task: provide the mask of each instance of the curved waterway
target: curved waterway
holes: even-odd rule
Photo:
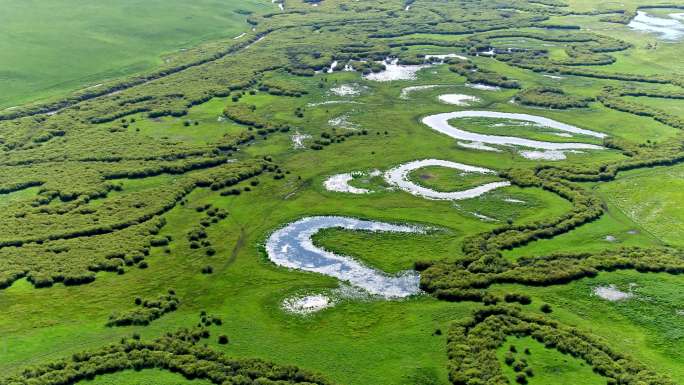
[[[449,124],[450,120],[455,119],[479,117],[486,118],[495,118],[526,121],[535,123],[541,126],[565,132],[590,136],[598,138],[605,138],[605,134],[583,129],[543,117],[528,114],[487,111],[456,111],[458,112],[442,113],[428,116],[422,119],[423,123],[435,130],[456,139],[487,144],[502,145],[509,145],[548,150],[604,149],[600,146],[584,143],[561,143],[540,141],[510,136],[489,135],[470,132],[460,129]]]
[[[460,200],[478,197],[485,193],[501,187],[509,186],[511,182],[505,181],[487,183],[467,190],[448,192],[440,192],[416,184],[408,179],[409,174],[415,170],[426,167],[435,166],[457,169],[467,173],[494,174],[493,170],[444,160],[432,159],[423,159],[402,164],[390,170],[385,173],[385,179],[388,183],[414,195],[429,199],[442,200]]]
[[[642,11],[637,11],[637,15],[632,19],[628,25],[631,29],[639,31],[657,34],[661,39],[665,40],[674,41],[682,39],[684,36],[684,13],[669,13],[667,18],[654,16]]]
[[[276,264],[283,267],[318,273],[337,278],[348,282],[353,286],[361,288],[372,294],[388,298],[401,298],[419,293],[419,274],[414,271],[408,271],[395,275],[388,275],[383,272],[365,265],[349,256],[339,255],[313,245],[312,236],[324,228],[339,228],[377,232],[424,233],[425,229],[416,226],[402,225],[337,216],[311,216],[291,223],[271,234],[266,243],[266,248],[269,259]]]

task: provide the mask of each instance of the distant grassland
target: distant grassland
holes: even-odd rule
[[[599,191],[619,208],[627,216],[646,230],[666,243],[676,246],[682,246],[681,232],[684,227],[684,207],[682,207],[682,193],[684,169],[681,165],[670,168],[662,168],[655,171],[651,169],[649,173],[634,171],[626,174],[615,182],[601,187]]]
[[[163,63],[163,55],[210,40],[235,36],[247,30],[246,13],[273,7],[265,0],[220,1],[216,0],[196,0],[191,2],[176,0],[117,0],[102,2],[87,2],[72,0],[0,0],[0,104],[0,110],[28,102],[62,95],[67,92],[94,85],[108,79],[117,78],[149,70]]]

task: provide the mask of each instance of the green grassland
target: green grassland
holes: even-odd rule
[[[185,327],[211,332],[197,343],[233,359],[255,358],[316,372],[338,385],[446,385],[453,382],[452,369],[463,362],[451,355],[450,329],[476,312],[492,310],[491,297],[502,306],[594,336],[599,345],[668,378],[667,385],[684,382],[684,333],[680,270],[647,272],[639,266],[598,269],[557,283],[518,283],[513,267],[525,267],[529,258],[568,254],[600,257],[604,251],[620,253],[627,247],[662,251],[681,265],[682,201],[681,131],[670,123],[610,107],[598,98],[610,87],[628,85],[674,91],[682,88],[673,77],[657,85],[574,74],[550,78],[503,57],[468,56],[478,73],[494,73],[518,81],[523,88],[558,86],[569,94],[595,98],[586,108],[552,109],[523,106],[510,101],[520,89],[482,90],[466,87],[467,78],[450,69],[452,62],[422,68],[413,80],[371,82],[355,71],[319,72],[333,60],[344,60],[349,52],[363,52],[363,59],[391,53],[407,60],[424,53],[466,53],[466,48],[439,46],[488,36],[504,18],[509,32],[547,31],[488,7],[417,0],[407,12],[402,1],[353,2],[326,0],[317,5],[287,0],[283,13],[272,3],[193,4],[192,11],[162,3],[156,32],[165,40],[142,39],[135,29],[118,43],[131,48],[130,56],[86,65],[99,70],[76,80],[67,72],[36,77],[35,82],[59,79],[61,86],[12,91],[17,102],[62,94],[83,84],[151,69],[164,52],[201,43],[212,60],[102,97],[82,100],[51,115],[39,114],[0,121],[4,158],[0,160],[0,223],[4,223],[0,299],[0,374],[27,377],[25,369],[118,343],[135,334],[146,342]],[[336,215],[430,227],[426,234],[403,234],[327,229],[313,235],[314,244],[390,274],[419,267],[425,277],[440,267],[447,277],[463,265],[484,278],[473,291],[488,297],[455,298],[441,295],[426,284],[422,293],[399,300],[369,297],[340,299],[334,306],[305,316],[284,310],[284,299],[315,293],[333,295],[343,283],[329,276],[275,266],[263,246],[271,233],[289,222],[313,215]],[[420,122],[427,115],[468,109],[534,114],[607,134],[610,148],[569,154],[561,161],[531,161],[509,146],[499,153],[466,148]],[[440,191],[454,191],[505,179],[515,183],[475,198],[452,202],[425,199],[391,187],[380,177],[356,177],[350,184],[373,192],[358,195],[326,190],[323,182],[332,175],[357,171],[387,170],[407,161],[436,158],[492,169],[500,175],[466,174],[449,168],[425,167],[408,175],[413,182]],[[592,371],[592,362],[547,347],[529,336],[511,334],[493,349],[498,371],[511,384],[517,374],[504,360],[512,344],[533,370],[529,384],[606,384],[607,378]],[[566,23],[633,43],[631,48],[613,53],[616,63],[600,66],[576,66],[582,70],[654,75],[653,62],[672,73],[681,72],[681,63],[671,58],[682,42],[647,50],[642,46],[651,39],[621,25],[599,21],[601,15],[552,15],[542,23]],[[158,298],[172,288],[181,305],[145,326],[107,327],[110,314],[130,310],[136,298]],[[221,382],[186,378],[158,367],[137,371],[130,367],[71,384],[204,384]],[[532,126],[491,126],[500,120],[465,119],[450,122],[465,130],[559,142],[605,143],[592,137],[563,138]],[[549,49],[551,59],[568,58],[567,45],[583,43],[509,37],[492,39],[503,47],[514,43],[528,49]],[[535,236],[511,247],[502,246],[509,239],[553,226],[555,218],[572,218],[594,210],[600,215],[547,236]],[[607,284],[635,294],[631,299],[611,302],[594,295],[593,289]],[[677,112],[681,99],[626,97],[630,102]],[[459,92],[481,98],[468,107],[442,104],[438,95]],[[510,0],[521,15],[546,15],[547,9],[566,8]],[[256,31],[245,36],[248,46],[228,38],[248,28],[237,8],[251,11]],[[221,325],[198,326],[198,315],[203,311],[221,318]],[[548,271],[539,267],[538,275],[553,275],[574,263],[570,259]],[[486,275],[509,272],[509,279],[483,284]],[[385,44],[415,39],[433,42],[399,47]],[[401,90],[422,84],[440,87],[413,91],[404,99]],[[570,1],[570,9],[583,11],[593,7],[589,2]],[[360,93],[339,95],[334,90],[351,84]],[[224,56],[211,51],[232,43],[237,48]],[[189,236],[199,229],[207,233],[200,246]],[[464,26],[474,29],[457,34],[439,33]],[[303,147],[294,146],[293,134],[304,134]],[[473,384],[489,383],[476,378],[483,371],[472,369]],[[376,36],[380,26],[398,36]],[[63,279],[73,275],[87,278],[74,284]],[[511,293],[530,299],[513,305]],[[662,159],[659,167],[636,163]],[[106,25],[122,23],[113,12]],[[38,287],[45,277],[55,277],[47,287]],[[229,336],[228,344],[218,343],[219,334]],[[84,14],[112,11],[83,8]],[[182,29],[174,20],[188,16]],[[443,21],[441,12],[457,21]],[[272,384],[261,379],[247,384]],[[208,213],[227,213],[224,219]]]
[[[575,358],[546,348],[538,342],[528,337],[522,338],[509,338],[496,354],[503,365],[508,353],[515,359],[513,365],[506,365],[504,371],[510,382],[515,382],[518,372],[512,367],[518,362],[526,362],[528,367],[532,370],[532,376],[527,377],[529,384],[545,384],[549,383],[564,384],[603,384],[603,380],[597,375],[583,362]],[[514,354],[511,349],[515,350]]]
[[[521,287],[515,287],[530,294],[534,300],[532,306],[538,308],[543,303],[549,303],[554,311],[549,315],[555,319],[583,330],[590,330],[641,360],[659,366],[678,381],[682,381],[681,364],[675,357],[684,343],[680,326],[681,320],[681,294],[676,288],[679,278],[664,274],[641,274],[632,272],[606,273],[593,279],[585,279],[569,284],[531,290]],[[593,293],[595,287],[613,285],[620,290],[634,294],[631,299],[613,302],[603,299]],[[501,285],[496,290],[510,290],[511,286]],[[588,376],[583,376],[581,381],[589,381]],[[550,358],[554,358],[555,353],[549,353]],[[568,356],[560,356],[569,361]]]
[[[677,236],[681,230],[683,214],[680,199],[682,195],[682,167],[678,166],[670,168],[654,170],[648,173],[636,172],[627,173],[613,184],[599,187],[599,191],[623,213],[647,232],[668,244],[675,246],[681,246],[681,237]]]
[[[208,144],[216,141],[227,134],[235,134],[245,131],[244,127],[237,125],[221,116],[220,112],[227,102],[227,98],[217,98],[193,108],[189,114],[183,117],[162,117],[155,119],[140,119],[129,124],[128,130],[156,139],[170,140],[176,142],[185,142],[197,144]]]
[[[87,4],[77,1],[64,0],[54,1],[34,1],[29,4],[22,1],[5,0],[1,3],[0,28],[0,49],[5,53],[0,60],[0,110],[28,102],[59,96],[72,91],[150,70],[172,60],[171,55],[182,49],[187,49],[209,40],[234,37],[248,30],[245,13],[263,11],[272,7],[268,2],[252,0],[236,2],[202,1],[193,3],[160,1],[119,1]]]
[[[409,174],[409,179],[415,183],[422,185],[437,191],[457,191],[475,187],[482,184],[501,181],[501,178],[491,174],[467,173],[458,170],[441,167],[431,166],[416,170]]]

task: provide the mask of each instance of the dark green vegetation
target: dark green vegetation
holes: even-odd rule
[[[515,100],[525,105],[560,109],[573,108],[580,108],[587,107],[593,99],[580,97],[566,94],[562,89],[553,87],[539,87],[537,88],[530,88],[522,91],[515,96]]]
[[[567,358],[575,383],[672,384],[684,382],[684,334],[681,324],[682,243],[681,163],[683,159],[681,43],[653,44],[655,38],[603,20],[628,19],[641,4],[543,1],[321,1],[316,7],[305,1],[287,0],[283,10],[267,2],[261,12],[239,14],[250,22],[241,39],[212,40],[175,56],[162,68],[55,99],[0,112],[0,222],[4,231],[0,239],[0,369],[3,383],[74,384],[90,379],[134,385],[156,371],[181,374],[188,383],[243,384],[329,383],[426,385],[511,383],[555,384],[559,375],[548,364]],[[334,214],[435,227],[426,234],[381,234],[330,229],[315,235],[314,243],[390,273],[417,268],[425,294],[398,301],[341,298],[333,307],[304,317],[283,311],[282,301],[295,295],[332,292],[339,284],[334,278],[275,267],[265,256],[262,243],[275,228],[304,216]],[[567,159],[554,162],[524,159],[514,147],[496,153],[461,147],[419,122],[426,115],[463,109],[438,103],[438,94],[465,93],[481,99],[470,108],[538,115],[607,134],[607,139],[555,137],[547,131],[507,125],[503,134],[550,141],[578,141],[605,145],[607,149],[567,154]],[[402,162],[434,157],[497,170],[498,176],[459,178],[457,171],[431,168],[416,171],[409,177],[426,186],[446,191],[504,179],[514,184],[476,198],[455,202],[427,200],[387,188],[381,177],[357,178],[351,184],[375,192],[358,196],[324,190],[322,182],[330,175],[357,170],[386,170]],[[387,56],[406,64],[425,64],[425,54],[459,54],[419,72],[415,80],[382,83],[364,80],[362,73],[382,72]],[[612,303],[593,294],[595,287],[612,285],[635,296]],[[463,123],[468,130],[497,135],[485,119]],[[499,92],[468,88],[466,82],[501,87]],[[403,99],[402,88],[425,85],[441,86],[416,90]],[[509,343],[519,348],[507,365]],[[303,148],[293,148],[295,136],[302,135]],[[358,95],[335,91],[350,85]]]
[[[190,379],[205,379],[214,384],[249,384],[272,385],[297,384],[308,385],[330,383],[320,377],[290,366],[280,366],[258,360],[235,360],[227,358],[219,353],[198,344],[202,339],[209,338],[210,332],[206,329],[188,329],[165,335],[151,342],[141,342],[139,336],[121,340],[120,344],[107,346],[97,350],[74,354],[71,359],[54,362],[44,366],[25,370],[21,376],[7,378],[4,383],[15,385],[23,384],[52,385],[77,383],[83,380],[92,379],[99,375],[134,369],[138,370],[154,368],[158,368],[181,374]]]
[[[519,337],[530,336],[545,346],[591,363],[594,372],[608,379],[607,383],[611,385],[644,383],[659,384],[676,384],[666,378],[660,376],[610,348],[608,341],[596,338],[542,317],[522,315],[518,309],[506,307],[490,307],[477,312],[471,319],[454,323],[449,333],[448,352],[452,365],[451,379],[454,384],[505,384],[510,383],[504,375],[495,352],[511,335]],[[516,382],[526,384],[534,375],[524,360],[517,360],[511,355],[507,364],[514,365],[514,370],[519,373],[516,377]]]
[[[179,304],[179,300],[172,289],[167,295],[161,296],[156,299],[143,299],[136,297],[135,302],[136,308],[122,313],[115,313],[110,316],[106,326],[118,326],[141,325],[146,325],[165,314],[176,310]]]

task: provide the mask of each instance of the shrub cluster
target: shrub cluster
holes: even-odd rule
[[[320,137],[315,139],[311,145],[311,149],[316,150],[321,150],[325,147],[335,143],[340,143],[344,142],[347,138],[352,137],[355,135],[359,136],[364,135],[368,135],[368,131],[364,129],[363,130],[353,131],[347,130],[340,132],[334,129],[331,131],[326,131],[320,134]]]
[[[264,137],[271,133],[280,132],[286,132],[290,131],[290,127],[283,123],[275,123],[260,116],[256,113],[256,106],[253,105],[237,104],[227,106],[224,110],[224,115],[235,122],[241,124],[257,129],[257,133]]]
[[[319,375],[308,372],[293,366],[278,365],[258,359],[234,359],[199,344],[201,340],[210,337],[207,329],[184,329],[149,342],[142,341],[138,336],[122,339],[120,343],[107,346],[98,349],[76,353],[71,357],[39,366],[26,368],[20,374],[0,379],[0,383],[11,385],[74,385],[84,380],[91,380],[98,376],[129,370],[158,369],[165,370],[180,374],[189,380],[202,379],[218,385],[284,385],[289,384],[312,385],[327,385],[331,383]]]
[[[535,87],[526,89],[518,93],[515,97],[516,101],[524,105],[558,109],[579,108],[587,107],[594,98],[589,98],[566,94],[562,89],[554,87]]]
[[[650,117],[659,122],[672,127],[680,129],[684,129],[684,119],[678,116],[671,114],[666,111],[653,107],[628,101],[621,98],[622,96],[649,97],[676,99],[684,99],[684,94],[652,91],[645,90],[641,91],[629,90],[622,90],[611,87],[606,87],[602,93],[598,96],[598,100],[606,107],[640,116]]]
[[[596,374],[606,378],[608,384],[641,385],[674,385],[675,381],[654,372],[632,358],[610,348],[608,341],[539,316],[524,315],[516,308],[501,306],[493,306],[477,311],[468,319],[453,323],[448,333],[448,355],[450,363],[449,376],[453,385],[509,385],[508,379],[504,376],[495,351],[501,347],[509,336],[524,337],[528,335],[549,349],[554,349],[589,363]],[[524,384],[531,373],[524,361],[511,362],[518,374],[515,381]]]
[[[145,326],[167,313],[175,311],[181,303],[173,290],[169,290],[168,294],[160,296],[156,299],[142,299],[138,296],[135,301],[136,308],[120,313],[113,313],[109,318],[106,326],[118,326],[141,325]]]
[[[506,260],[499,256],[485,255],[472,262],[460,261],[455,263],[441,262],[422,267],[421,288],[444,300],[455,301],[467,300],[478,301],[499,302],[484,291],[488,286],[499,283],[512,283],[539,286],[556,285],[587,277],[593,277],[602,271],[608,271],[632,269],[641,272],[663,272],[671,274],[684,274],[684,254],[675,250],[661,249],[622,248],[593,254],[589,253],[577,254],[556,254],[540,257],[524,257],[514,262]],[[527,302],[518,300],[515,293],[511,293],[510,298],[505,298],[507,302]]]
[[[449,70],[467,78],[470,83],[482,84],[499,87],[516,89],[521,87],[519,83],[515,80],[508,79],[507,77],[491,71],[485,70],[480,68],[472,62],[460,62],[460,61],[450,65]]]
[[[183,174],[171,185],[160,185],[138,191],[127,192],[123,190],[112,197],[91,198],[92,193],[67,192],[77,198],[63,201],[58,197],[67,193],[63,189],[57,194],[49,194],[51,198],[34,206],[30,203],[14,205],[0,218],[0,222],[9,229],[0,240],[0,286],[6,287],[19,278],[25,277],[37,287],[48,287],[59,281],[69,285],[88,283],[95,279],[95,273],[99,271],[125,272],[126,267],[137,265],[144,268],[143,260],[149,253],[151,247],[161,246],[169,240],[158,235],[165,222],[161,216],[182,201],[186,195],[198,187],[209,187],[217,189],[236,184],[261,173],[268,163],[260,161],[250,161],[239,163],[226,163],[224,158],[219,165]],[[160,169],[142,167],[138,170],[128,169],[127,174],[153,174]],[[113,170],[103,163],[102,172],[106,175]],[[123,173],[118,168],[126,163],[117,163],[113,173]],[[99,178],[99,182],[106,186],[108,180]],[[64,183],[69,180],[65,177],[57,182]],[[52,182],[48,181],[42,186],[53,186]],[[59,185],[73,188],[79,185]],[[99,171],[94,166],[90,171]],[[81,178],[80,183],[89,181]],[[59,179],[59,174],[51,176]],[[44,206],[52,201],[49,207]]]
[[[191,249],[197,249],[204,248],[204,251],[207,256],[213,256],[216,252],[208,238],[207,229],[221,220],[227,218],[228,214],[226,210],[214,208],[210,203],[202,206],[197,206],[194,210],[205,213],[205,217],[200,220],[199,224],[200,226],[194,228],[187,233],[187,239]]]

